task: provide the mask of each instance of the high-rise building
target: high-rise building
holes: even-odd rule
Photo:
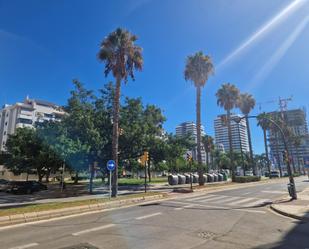
[[[34,127],[36,122],[42,122],[46,120],[60,120],[65,113],[60,107],[52,103],[46,101],[35,99],[31,99],[30,100],[28,96],[23,102],[18,102],[12,105],[4,105],[2,110],[0,110],[0,151],[4,151],[6,142],[9,134],[14,134],[17,128],[24,127]]]
[[[238,114],[232,114],[231,117],[231,130],[232,142],[233,150],[236,152],[240,152],[242,147],[242,152],[247,152],[249,151],[249,147],[247,129],[246,123],[245,119],[240,119],[242,116]],[[228,134],[228,129],[226,119],[226,115],[219,115],[215,118],[214,122],[215,134],[215,143],[222,146],[223,144],[224,151],[229,152],[230,150]],[[236,122],[237,118],[240,122]]]
[[[306,116],[306,111],[303,109],[295,109],[293,110],[279,111],[267,113],[275,119],[280,117],[291,130],[295,136],[300,138],[300,142],[299,146],[295,146],[292,141],[287,138],[288,149],[290,154],[290,160],[295,167],[302,167],[304,163],[303,158],[309,156],[309,136],[307,123]],[[270,155],[271,159],[276,167],[281,166],[284,171],[286,171],[286,164],[283,158],[283,153],[285,149],[283,139],[279,131],[269,130],[268,133],[268,138],[270,149]]]
[[[181,136],[191,135],[195,142],[196,144],[197,142],[197,128],[195,123],[191,121],[187,121],[189,122],[184,122],[177,126],[176,129],[176,136],[182,137]],[[201,150],[202,162],[205,163],[206,163],[206,153],[203,145],[201,145]],[[193,149],[195,150],[190,151],[194,160],[197,160],[197,148]],[[205,136],[205,133],[203,125],[201,125],[201,136]]]

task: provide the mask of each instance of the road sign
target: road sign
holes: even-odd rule
[[[309,157],[307,156],[308,157],[304,157],[304,167],[308,169],[309,169]]]
[[[109,171],[113,171],[115,168],[116,167],[115,162],[114,160],[109,160],[107,163],[107,168]]]

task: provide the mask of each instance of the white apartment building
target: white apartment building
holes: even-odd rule
[[[233,119],[240,119],[242,116],[238,114],[235,114],[231,115],[231,128],[232,142],[233,150],[237,152],[241,152],[241,147],[243,152],[249,152],[249,144],[248,139],[247,128],[245,119],[241,119],[239,123],[238,124],[235,120],[234,122]],[[218,146],[219,144],[222,147],[223,144],[223,147],[226,152],[230,151],[229,141],[228,136],[228,128],[226,123],[225,120],[226,115],[219,115],[215,118],[214,122],[215,134],[215,142]]]
[[[34,127],[36,122],[42,122],[46,120],[61,120],[61,119],[65,113],[61,108],[61,107],[49,102],[41,100],[35,99],[30,99],[27,96],[24,102],[18,102],[12,105],[4,105],[2,110],[0,110],[0,151],[4,151],[6,142],[9,134],[14,134],[15,130],[20,127]]]
[[[191,121],[187,122],[184,122],[177,126],[176,129],[176,136],[181,137],[181,136],[190,135],[194,138],[195,143],[197,143],[197,128],[195,123]],[[206,163],[206,153],[203,145],[201,145],[201,150],[202,162],[205,163]],[[197,160],[197,148],[191,151],[190,151],[194,160]],[[201,136],[205,136],[205,133],[203,125],[201,125]]]

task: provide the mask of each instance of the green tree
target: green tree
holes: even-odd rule
[[[104,72],[106,77],[111,71],[116,81],[115,93],[113,107],[113,129],[112,150],[113,158],[116,164],[116,168],[113,175],[112,182],[112,196],[115,197],[117,196],[118,188],[118,148],[119,126],[120,90],[122,81],[127,82],[128,77],[131,77],[134,81],[134,70],[142,70],[143,62],[142,53],[142,49],[135,44],[137,37],[126,30],[121,28],[117,28],[114,32],[111,33],[102,41],[98,55],[99,60],[105,63],[105,68]]]
[[[217,100],[217,105],[224,108],[226,110],[227,114],[227,124],[228,130],[229,148],[229,152],[232,157],[233,153],[232,139],[231,128],[231,110],[237,106],[237,102],[239,97],[239,92],[238,88],[234,85],[230,83],[225,83],[227,84],[223,84],[216,94]],[[234,163],[233,158],[231,158],[232,168],[231,166],[232,176],[234,176]]]
[[[197,136],[197,160],[199,165],[199,184],[204,186],[204,181],[202,165],[201,146],[201,88],[204,87],[210,75],[214,74],[214,68],[210,56],[204,55],[201,51],[189,56],[188,56],[186,60],[186,64],[184,73],[185,81],[191,80],[196,88],[196,114]]]

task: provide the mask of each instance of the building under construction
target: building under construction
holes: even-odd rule
[[[294,172],[298,172],[303,170],[304,162],[304,157],[309,156],[309,136],[305,109],[296,109],[292,110],[284,110],[273,112],[268,113],[274,120],[279,119],[283,121],[284,126],[288,127],[291,136],[286,136],[291,165]],[[283,139],[279,131],[275,129],[268,129],[268,138],[270,149],[270,156],[274,166],[277,169],[279,169],[280,173],[287,171],[286,162],[284,159],[284,153],[285,149]],[[293,137],[294,139],[290,138]]]

